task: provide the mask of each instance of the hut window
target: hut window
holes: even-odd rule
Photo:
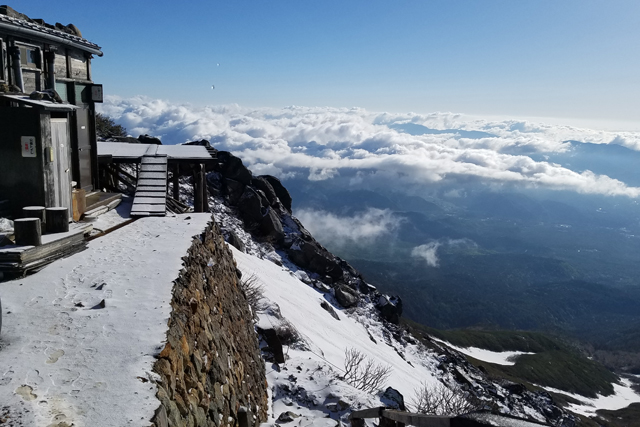
[[[68,102],[68,90],[67,83],[58,81],[56,81],[55,89],[64,102]]]
[[[21,55],[21,63],[22,67],[29,68],[40,68],[40,53],[38,48],[23,46],[20,47]]]

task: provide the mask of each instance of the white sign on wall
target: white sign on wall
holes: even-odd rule
[[[37,157],[36,146],[36,138],[32,136],[22,136],[21,139],[22,153],[22,157]]]

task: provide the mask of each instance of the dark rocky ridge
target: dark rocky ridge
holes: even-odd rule
[[[291,215],[291,197],[286,189],[278,179],[269,175],[255,176],[242,164],[240,159],[227,152],[218,152],[219,163],[208,173],[207,180],[211,196],[224,199],[226,204],[234,208],[244,224],[245,230],[251,233],[254,239],[270,244],[287,255],[290,261],[310,273],[310,281],[320,292],[331,292],[339,304],[346,308],[358,305],[361,300],[374,302],[381,318],[387,321],[386,325],[390,338],[398,342],[415,343],[415,338],[398,325],[402,310],[401,298],[381,294],[374,286],[367,284],[359,272],[341,258],[335,256],[314,239],[299,221]],[[528,391],[524,385],[504,380],[490,380],[485,373],[468,362],[464,356],[436,343],[432,343],[440,354],[439,358],[441,362],[438,368],[446,376],[453,377],[460,387],[481,400],[500,403],[499,407],[486,408],[499,413],[526,412],[525,407],[537,408],[550,425],[562,427],[575,427],[577,420],[575,416],[556,405],[549,393]],[[223,230],[228,242],[243,252],[243,243],[233,230]],[[397,350],[402,357],[402,350]]]
[[[387,321],[398,324],[402,311],[402,303],[399,297],[389,297],[381,295],[374,287],[366,283],[363,276],[344,260],[332,254],[316,240],[291,213],[291,196],[279,179],[269,175],[256,176],[243,164],[241,159],[226,151],[217,151],[218,162],[207,175],[208,188],[211,195],[224,198],[230,206],[235,207],[247,230],[259,241],[271,243],[276,249],[284,251],[292,262],[312,275],[315,286],[321,289],[332,289],[338,303],[346,308],[355,306],[364,295],[378,302],[381,317]],[[238,239],[228,232],[228,241],[241,251]]]

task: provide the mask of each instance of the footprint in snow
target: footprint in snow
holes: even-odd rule
[[[4,386],[9,384],[12,380],[12,376],[15,372],[11,370],[8,370],[8,371],[4,373],[2,377],[0,377],[0,386]]]
[[[31,386],[27,385],[22,385],[15,390],[15,393],[21,396],[23,400],[27,401],[31,401],[37,399],[37,395],[33,393],[33,389]]]
[[[37,386],[42,384],[44,380],[42,376],[41,377],[38,370],[30,370],[27,374],[26,378],[27,382],[36,386]]]
[[[61,349],[56,349],[50,352],[48,360],[45,362],[48,364],[53,364],[57,362],[59,358],[63,356],[66,353]]]

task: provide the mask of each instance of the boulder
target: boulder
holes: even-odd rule
[[[204,140],[186,142],[182,145],[202,146],[206,148],[208,150],[212,150],[217,151],[210,143],[208,140],[202,139]]]
[[[320,305],[325,310],[333,317],[337,320],[340,320],[340,318],[331,305],[326,301],[322,301]]]
[[[228,197],[229,201],[233,206],[237,205],[245,190],[246,186],[240,182],[232,179],[227,178],[223,178],[224,190],[225,193]]]
[[[252,179],[252,174],[243,164],[240,158],[237,157],[226,151],[219,151],[217,154],[220,170],[225,177],[241,182],[242,184],[249,185]]]
[[[277,419],[277,423],[285,423],[292,422],[295,418],[299,418],[301,416],[290,411],[286,411],[286,412],[281,413]]]
[[[230,230],[229,233],[228,237],[227,242],[238,250],[242,252],[245,252],[245,246],[243,242],[242,241],[233,230]]]
[[[292,261],[299,266],[310,271],[318,274],[322,277],[329,275],[334,280],[342,279],[343,273],[335,259],[331,254],[314,241],[307,241],[297,238],[287,251],[287,253]]]
[[[339,304],[346,308],[354,306],[358,301],[358,296],[350,289],[345,286],[340,286],[335,289],[335,297]]]
[[[267,329],[257,328],[258,333],[267,344],[269,350],[273,355],[275,363],[285,363],[285,357],[283,351],[282,344],[279,338],[275,329],[271,328]]]
[[[387,387],[387,388],[381,397],[381,401],[388,407],[402,411],[407,411],[404,403],[404,398],[402,394],[397,390],[391,387]]]
[[[262,175],[261,177],[265,179],[272,187],[276,195],[284,207],[291,213],[292,199],[289,193],[278,178],[268,175]]]
[[[383,318],[391,323],[398,324],[402,313],[402,300],[398,297],[390,297],[386,295],[381,295],[378,301],[377,306]]]
[[[139,142],[145,144],[149,144],[162,145],[162,143],[160,139],[156,137],[151,136],[147,134],[143,135],[140,135],[138,138]]]
[[[261,195],[257,191],[252,188],[247,186],[238,201],[237,205],[239,209],[239,212],[249,231],[254,231],[262,226],[263,217],[268,213],[267,208],[263,203]]]
[[[267,237],[271,241],[276,242],[280,242],[284,239],[285,235],[280,219],[277,213],[272,208],[268,208],[268,215],[263,216],[261,226],[261,231],[263,235]]]
[[[256,188],[262,191],[266,196],[270,206],[275,207],[277,204],[278,198],[273,188],[269,182],[263,177],[257,177],[252,180],[252,185]]]

